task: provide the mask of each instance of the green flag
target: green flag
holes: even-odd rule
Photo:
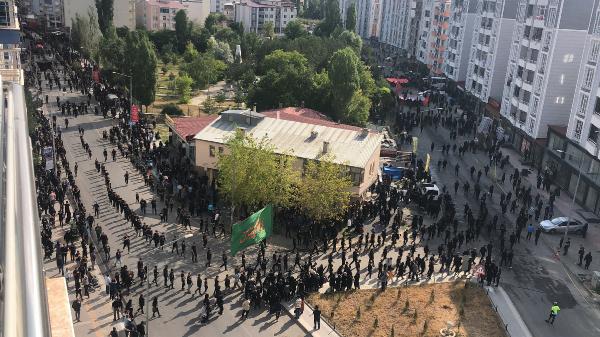
[[[263,240],[270,235],[272,231],[273,215],[272,205],[269,205],[258,211],[243,221],[233,225],[231,243],[231,255],[233,256],[239,251],[247,247],[257,243]]]

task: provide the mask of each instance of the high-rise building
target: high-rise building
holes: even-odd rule
[[[295,5],[293,2],[270,0],[257,1],[247,0],[243,0],[242,2],[234,4],[235,8],[234,15],[235,22],[242,23],[245,31],[248,32],[263,33],[263,28],[265,23],[270,22],[273,24],[275,34],[281,35],[289,22],[297,18],[297,13]]]
[[[381,10],[381,24],[379,38],[379,42],[405,51],[414,50],[410,45],[415,42],[414,35],[414,22],[416,19],[418,1],[414,0],[383,0]]]
[[[40,18],[42,22],[47,28],[51,29],[55,29],[63,27],[65,23],[64,18],[64,5],[63,0],[32,0],[31,6],[33,14]]]
[[[145,27],[148,30],[160,30],[164,29],[171,30],[175,30],[175,17],[178,11],[182,10],[186,11],[189,20],[203,25],[210,10],[210,4],[208,0],[144,0],[137,3],[135,7],[137,25]]]
[[[416,55],[418,60],[423,63],[429,68],[432,75],[443,75],[444,71],[444,60],[447,44],[449,23],[451,12],[451,0],[423,0],[421,15],[419,34],[417,44]]]
[[[518,0],[477,0],[477,15],[470,45],[470,59],[464,88],[483,102],[487,103],[490,97],[497,102],[501,101],[505,83],[505,78],[516,15]]]
[[[450,11],[446,36],[447,40],[445,54],[443,58],[444,65],[442,69],[444,74],[450,79],[456,82],[462,82],[466,79],[467,71],[471,49],[471,42],[473,34],[473,30],[476,17],[477,0],[451,0]]]
[[[13,0],[9,0],[0,1],[0,47],[2,55],[0,58],[0,73],[3,82],[13,82],[23,85],[24,79],[23,71],[20,58],[21,45],[20,36],[20,26],[17,13],[17,8]]]
[[[356,0],[356,16],[357,20],[356,27],[356,33],[364,39],[368,39],[374,37],[379,37],[381,21],[382,12],[381,12],[383,0]]]
[[[586,44],[590,22],[595,22],[598,0],[579,0],[575,1],[557,0],[519,0],[517,8],[516,21],[512,39],[501,108],[501,113],[512,125],[507,134],[514,147],[532,161],[539,160],[538,149],[535,139],[546,138],[548,125],[566,125],[569,120],[569,110],[575,101],[576,111],[587,111],[590,94],[583,95],[575,90],[579,67],[582,57],[582,47]],[[575,127],[576,134],[581,134],[582,129]]]

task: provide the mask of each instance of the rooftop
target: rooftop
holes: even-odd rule
[[[358,127],[340,124],[322,119],[306,117],[302,116],[302,112],[286,112],[279,109],[263,112],[261,118],[253,119],[250,123],[244,122],[247,118],[248,111],[230,110],[222,113],[220,117],[197,133],[194,139],[220,144],[224,144],[235,132],[238,127],[244,128],[246,133],[257,139],[267,138],[274,147],[277,153],[286,153],[303,159],[318,159],[325,154],[324,149],[327,149],[327,154],[333,155],[333,160],[338,163],[353,167],[364,168],[374,153],[378,151],[383,136],[379,133]],[[236,115],[243,118],[234,119]],[[307,109],[306,114],[312,114]]]
[[[219,117],[220,116],[214,115],[207,115],[209,116],[191,117],[183,117],[171,118],[170,127],[183,139],[189,141],[193,139],[195,135]]]

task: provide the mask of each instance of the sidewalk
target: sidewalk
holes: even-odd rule
[[[342,337],[334,328],[334,327],[321,316],[320,330],[314,330],[313,309],[305,300],[304,305],[304,311],[301,315],[297,322],[298,324],[305,332],[310,334],[315,337],[327,336],[334,337]],[[295,300],[291,301],[283,304],[285,309],[287,313],[291,318],[295,320],[294,311],[294,306]]]
[[[533,337],[517,310],[512,301],[502,287],[489,287],[484,287],[491,302],[498,315],[504,324],[506,329],[507,334],[511,337]]]

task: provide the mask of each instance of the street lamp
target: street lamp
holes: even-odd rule
[[[148,275],[146,275],[146,292],[147,296],[146,301],[146,310],[145,314],[146,318],[146,336],[148,337],[150,336],[149,331],[149,304],[151,299],[150,298],[150,279]],[[144,256],[148,255],[154,252],[159,249],[160,249],[160,247],[156,247],[156,248],[150,250],[140,256],[140,258]],[[186,239],[194,236],[194,234],[192,233],[186,233],[181,239]],[[177,238],[166,243],[162,246],[166,245],[167,246],[180,239],[180,238]]]
[[[133,93],[132,80],[132,75],[129,75],[121,73],[114,71],[112,71],[112,74],[121,76],[126,77],[128,77],[130,81],[129,92],[130,90],[130,111],[131,113],[131,108],[133,104],[132,91]]]

